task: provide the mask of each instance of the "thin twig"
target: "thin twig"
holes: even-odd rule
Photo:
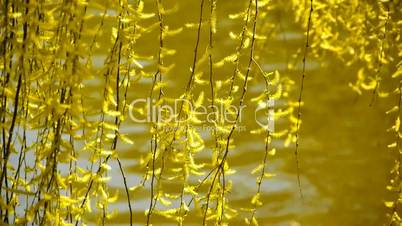
[[[231,138],[236,128],[236,126],[240,116],[240,111],[241,110],[237,111],[237,112],[235,120],[227,137],[225,151],[222,159],[218,165],[218,167],[210,187],[209,192],[207,195],[206,207],[205,208],[203,218],[203,225],[206,225],[206,221],[208,210],[210,198],[210,194],[213,189],[216,178],[219,173],[224,171],[224,165],[226,161],[229,151],[229,146]],[[247,87],[250,73],[253,60],[254,56],[254,51],[256,36],[256,31],[258,11],[258,0],[255,0],[255,11],[253,27],[253,31],[250,49],[250,53],[248,65],[243,85],[242,93],[239,102],[240,110],[243,105],[244,103],[244,98],[247,91]],[[222,182],[225,183],[225,181]]]
[[[309,41],[309,37],[310,33],[312,16],[313,8],[313,0],[310,0],[310,8],[308,20],[306,37],[306,41],[303,58],[302,61],[303,66],[302,70],[301,83],[298,101],[297,119],[296,124],[296,130],[295,139],[296,137],[295,146],[295,151],[294,153],[296,161],[296,169],[298,185],[300,196],[303,200],[303,196],[302,189],[300,175],[299,154],[299,136],[301,117],[301,109],[302,97],[304,86],[304,81],[306,74],[306,62],[308,50],[310,44]]]

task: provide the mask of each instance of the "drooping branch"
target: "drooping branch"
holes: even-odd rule
[[[302,62],[302,71],[298,101],[297,112],[296,130],[295,139],[296,137],[295,144],[295,152],[294,152],[296,163],[296,168],[298,185],[299,191],[301,198],[303,198],[303,196],[300,175],[299,152],[299,142],[301,117],[302,113],[301,111],[302,99],[304,88],[304,83],[306,75],[306,64],[308,52],[308,50],[310,46],[309,40],[312,20],[313,6],[313,0],[310,0],[310,8],[308,18],[306,36],[306,40],[304,48],[304,52]]]

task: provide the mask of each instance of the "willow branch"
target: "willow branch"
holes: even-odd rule
[[[296,130],[295,139],[296,137],[295,146],[295,152],[294,152],[296,163],[297,178],[299,191],[301,197],[303,200],[303,196],[302,189],[300,175],[299,154],[299,134],[300,130],[301,114],[302,97],[304,89],[304,82],[306,74],[306,61],[308,52],[309,44],[310,46],[309,40],[311,25],[312,16],[313,8],[313,0],[310,0],[310,8],[307,27],[306,40],[302,62],[303,66],[302,67],[302,71],[301,82],[298,101],[297,116],[296,126]]]

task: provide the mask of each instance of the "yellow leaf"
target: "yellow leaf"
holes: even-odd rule
[[[254,174],[261,171],[264,167],[264,166],[265,165],[261,164],[256,167],[256,168],[252,170],[251,174]]]
[[[398,145],[397,144],[396,142],[393,143],[388,145],[387,147],[390,148],[394,148]]]
[[[400,128],[400,124],[401,124],[399,116],[398,116],[395,123],[394,128],[396,132],[398,132]]]
[[[384,201],[385,206],[389,208],[392,208],[394,206],[394,202],[390,201],[386,201],[385,203]]]
[[[133,141],[127,137],[127,136],[123,134],[119,134],[119,138],[124,142],[128,144],[132,144],[130,145],[134,144],[134,141]]]
[[[162,198],[164,197],[159,197],[159,201],[160,201],[162,205],[166,206],[170,206],[172,204],[169,200]]]

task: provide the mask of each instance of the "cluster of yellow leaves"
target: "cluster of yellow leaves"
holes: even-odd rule
[[[314,12],[312,18],[313,25],[311,46],[316,58],[328,54],[338,57],[347,66],[354,66],[358,69],[356,74],[357,80],[353,83],[349,83],[350,87],[360,95],[365,91],[371,91],[372,98],[370,105],[373,105],[376,97],[397,99],[395,105],[390,107],[386,114],[393,118],[394,123],[389,130],[395,135],[395,140],[387,147],[396,150],[398,157],[391,172],[393,176],[387,188],[398,193],[396,201],[389,201],[384,204],[391,209],[391,224],[400,225],[402,221],[397,210],[400,206],[401,194],[401,164],[399,160],[402,152],[400,147],[401,137],[400,126],[401,110],[401,87],[402,43],[401,39],[402,29],[402,14],[401,1],[380,0],[372,1],[360,1],[332,0],[328,1],[313,0]],[[290,3],[297,20],[306,24],[306,12],[301,6],[300,1],[294,0]]]
[[[137,78],[143,77],[142,66],[139,62],[144,58],[134,52],[135,42],[145,33],[150,32],[149,28],[138,25],[140,21],[153,18],[153,14],[143,12],[145,2],[111,1],[90,1],[79,0],[66,2],[50,1],[2,1],[0,64],[1,75],[0,82],[1,110],[0,114],[3,138],[0,165],[1,169],[0,196],[0,221],[12,225],[36,224],[41,225],[86,225],[88,216],[98,215],[99,223],[113,217],[115,213],[109,211],[108,204],[117,201],[117,193],[110,190],[108,184],[111,178],[106,174],[111,168],[107,160],[118,158],[116,146],[118,139],[129,144],[134,144],[128,136],[119,132],[120,123],[125,120],[127,108],[126,98],[127,90]],[[90,81],[103,81],[103,95],[99,92],[101,98],[92,96],[88,92]],[[94,56],[100,48],[110,49],[103,66],[98,66]],[[107,37],[111,37],[111,42],[107,47],[98,45]],[[96,203],[96,212],[91,208]]]
[[[145,212],[150,226],[152,214],[157,214],[182,224],[190,211],[204,219],[204,224],[213,223],[226,226],[231,219],[240,215],[230,204],[228,197],[233,185],[228,176],[236,172],[230,165],[228,161],[237,141],[231,136],[240,125],[239,115],[230,106],[241,108],[244,104],[269,110],[267,101],[287,98],[294,83],[286,75],[280,75],[278,71],[265,73],[258,63],[263,63],[263,47],[270,30],[276,25],[268,19],[274,6],[269,0],[244,1],[246,8],[241,12],[225,16],[232,20],[240,21],[241,27],[227,33],[234,45],[233,51],[224,56],[214,57],[213,36],[219,32],[219,25],[216,0],[201,0],[210,10],[201,15],[198,22],[184,24],[180,27],[170,27],[165,22],[165,18],[171,15],[176,17],[177,5],[167,10],[160,0],[156,0],[154,12],[145,12],[145,1],[97,1],[75,0],[63,2],[51,1],[4,2],[5,13],[1,15],[4,26],[0,27],[3,41],[0,50],[1,87],[0,92],[2,98],[0,115],[3,138],[1,157],[0,204],[0,217],[5,223],[20,225],[28,223],[43,225],[83,225],[97,221],[101,226],[117,215],[108,205],[118,200],[118,192],[111,188],[111,161],[117,161],[123,178],[130,214],[130,224],[133,224],[130,194],[150,185],[150,205]],[[121,125],[126,122],[128,111],[146,115],[148,106],[139,107],[128,106],[128,96],[138,94],[129,90],[141,79],[150,79],[154,82],[149,90],[150,96],[158,101],[151,105],[158,106],[172,102],[173,94],[166,95],[165,89],[170,85],[164,78],[175,69],[175,63],[168,64],[177,51],[166,46],[165,40],[179,36],[186,32],[197,32],[198,39],[204,38],[202,30],[208,26],[210,33],[210,42],[204,53],[197,40],[187,86],[179,95],[185,100],[171,122],[164,122],[159,118],[153,118],[149,129],[150,151],[144,154],[139,164],[146,170],[141,184],[128,189],[126,178],[119,157],[118,145],[120,141],[133,147],[134,142],[129,135],[122,132]],[[264,140],[268,147],[272,139],[284,138],[286,146],[294,142],[297,129],[294,110],[298,103],[284,101],[281,105],[276,106],[274,120],[286,119],[291,126],[268,133]],[[266,147],[265,157],[252,172],[257,178],[257,193],[251,198],[249,211],[253,216],[245,219],[247,224],[257,225],[256,209],[263,204],[261,186],[263,179],[273,177],[272,173],[266,172],[267,158],[275,155],[275,149]],[[208,142],[198,129],[203,119],[190,105],[197,108],[208,105],[221,106],[234,116],[229,123],[222,114],[213,114]],[[159,37],[156,60],[154,56],[143,56],[137,49],[138,42],[156,33]],[[265,84],[265,90],[247,97],[248,86]],[[322,48],[333,51],[339,51],[339,47],[331,47],[330,40],[337,40],[336,35],[322,42]],[[100,52],[108,52],[100,66],[96,55]],[[91,82],[98,82],[96,89],[100,92],[90,93]],[[267,128],[253,129],[252,134],[267,133]],[[232,71],[227,77],[221,71]],[[148,68],[142,61],[152,62]],[[209,16],[208,25],[204,18]]]

